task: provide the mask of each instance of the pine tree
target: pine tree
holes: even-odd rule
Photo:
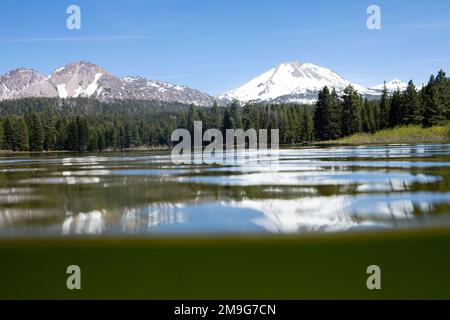
[[[329,113],[329,123],[330,139],[337,139],[341,137],[342,133],[342,106],[339,98],[337,94],[335,89],[334,88],[331,94],[331,101]]]
[[[404,113],[402,100],[402,96],[399,90],[396,90],[393,94],[391,100],[390,121],[390,127],[395,127],[399,126],[403,124]]]
[[[43,145],[44,150],[54,150],[56,149],[57,139],[58,133],[56,129],[56,117],[54,113],[49,110],[48,109],[45,115],[44,113],[44,119],[46,120],[44,123],[44,147]]]
[[[252,105],[249,103],[248,103],[244,105],[242,115],[242,121],[244,130],[247,130],[251,128],[254,128],[254,122],[253,124],[254,119],[252,117]]]
[[[288,110],[288,120],[287,118],[288,123],[287,128],[288,126],[288,138],[287,136],[288,143],[293,144],[297,142],[297,141],[296,137],[299,130],[299,119],[296,111],[297,107],[298,106],[291,106]]]
[[[72,121],[68,124],[67,131],[67,138],[65,142],[65,147],[63,147],[67,150],[74,151],[78,151],[80,150],[79,139],[78,126],[76,122],[77,121]]]
[[[6,149],[5,146],[6,141],[4,129],[4,125],[3,121],[0,121],[0,148],[1,150],[5,150]]]
[[[413,82],[410,81],[406,90],[403,94],[403,98],[402,101],[404,113],[403,124],[421,124],[423,120],[423,113],[419,95]]]
[[[243,128],[243,124],[242,120],[241,109],[239,102],[235,100],[236,101],[233,101],[230,107],[230,114],[232,122],[232,128],[235,129],[239,129]]]
[[[440,78],[436,78],[432,75],[426,87],[422,89],[422,97],[424,104],[424,118],[423,123],[425,127],[429,127],[440,124],[444,123],[446,120],[446,109],[445,96],[442,91],[439,87],[439,84],[442,84],[444,75],[440,72]]]
[[[3,148],[6,150],[13,150],[13,126],[11,117],[7,117],[4,122],[3,124],[5,139]]]
[[[42,123],[40,117],[39,118],[37,114],[32,114],[30,121],[29,134],[29,147],[30,151],[42,151],[44,148],[44,131]]]
[[[230,111],[231,110],[227,108],[225,111],[223,123],[223,133],[225,133],[227,129],[233,129],[233,123],[232,116]]]
[[[343,107],[342,105],[343,113],[343,121],[342,132],[344,136],[352,135],[361,131],[362,130],[362,126],[360,98],[354,88],[351,85],[344,89],[343,102]]]
[[[15,151],[28,151],[29,149],[29,141],[28,128],[25,121],[23,117],[19,117],[14,120],[13,126],[12,139],[12,150]]]
[[[446,103],[446,119],[449,120],[450,120],[450,78],[447,78],[445,85],[444,94],[445,99]]]
[[[303,142],[309,142],[314,141],[314,123],[313,116],[312,112],[310,112],[305,108],[304,107],[303,118],[302,116],[303,136]]]
[[[437,93],[436,100],[437,105],[440,118],[439,124],[443,124],[450,119],[448,116],[450,113],[449,107],[450,105],[450,100],[449,102],[450,96],[448,90],[448,80],[444,71],[440,70],[436,78]]]
[[[89,135],[89,139],[88,143],[87,150],[92,151],[96,151],[99,149],[98,142],[98,135],[96,130],[95,129],[91,129]]]
[[[223,120],[219,109],[216,101],[215,100],[211,109],[211,127],[217,129],[221,130],[220,129],[222,125]]]
[[[382,93],[380,100],[380,104],[379,109],[380,109],[378,123],[379,121],[379,128],[382,130],[390,127],[390,99],[388,93],[387,87],[385,82],[384,85]]]
[[[87,122],[87,120],[83,118],[77,116],[76,120],[76,124],[78,128],[78,151],[81,152],[86,151],[88,146],[89,136],[89,130]]]
[[[194,133],[194,122],[199,120],[199,117],[196,108],[192,103],[189,108],[186,127],[190,132],[192,136]]]
[[[361,103],[362,107],[361,108],[362,130],[362,131],[367,133],[370,132],[370,126],[371,128],[370,119],[370,109],[368,101],[367,97],[366,99],[365,97],[364,102]]]
[[[330,117],[329,113],[331,108],[332,101],[331,100],[332,98],[328,88],[324,87],[319,93],[317,102],[315,107],[314,114],[314,118],[315,138],[318,140],[330,140]]]
[[[369,131],[371,133],[373,133],[377,131],[379,127],[378,127],[379,107],[379,103],[376,101],[369,101],[366,98],[367,107],[366,105],[367,110],[368,118],[369,127],[368,125]]]
[[[99,151],[103,151],[106,147],[106,141],[104,132],[100,132],[98,135],[98,140],[97,144],[98,148]]]
[[[132,130],[131,125],[127,122],[124,127],[124,135],[122,148],[125,149],[129,149],[132,147],[133,143],[133,134]]]

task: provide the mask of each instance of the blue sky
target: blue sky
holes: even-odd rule
[[[55,0],[2,0],[0,8],[0,74],[19,67],[30,67],[47,74],[66,63],[83,60],[99,64],[117,76],[137,75],[186,85],[214,94],[236,87],[274,66],[280,63],[295,60],[317,64],[332,69],[350,81],[368,86],[397,78],[405,81],[412,79],[419,83],[426,81],[431,73],[435,73],[441,68],[450,72],[450,0],[425,0],[370,0],[316,0],[312,1],[292,0]],[[82,14],[82,30],[67,30],[66,25],[66,8],[72,4],[80,6]],[[382,29],[374,31],[366,29],[367,7],[372,4],[380,5],[382,15]]]

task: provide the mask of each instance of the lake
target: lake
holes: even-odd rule
[[[112,235],[195,235],[210,234],[217,235],[240,234],[299,234],[329,232],[345,232],[450,225],[450,144],[422,144],[418,145],[400,145],[345,147],[341,146],[290,148],[280,150],[278,167],[251,158],[233,165],[172,165],[169,151],[127,152],[88,154],[55,153],[41,154],[4,154],[0,156],[0,237],[25,237],[87,235],[105,236]]]

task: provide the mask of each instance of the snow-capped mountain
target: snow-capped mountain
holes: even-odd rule
[[[284,103],[289,102],[306,103],[308,104],[313,103],[317,100],[318,92],[325,86],[336,89],[339,94],[350,84],[361,94],[369,98],[378,96],[379,92],[357,84],[354,84],[344,79],[332,70],[309,63],[294,62],[284,63],[264,73],[238,88],[218,96],[218,98],[228,100],[236,100],[244,102],[250,101],[263,102]]]
[[[202,106],[209,106],[214,102],[214,98],[200,91],[186,87],[164,82],[135,77],[118,78],[99,66],[88,62],[81,61],[77,63],[72,63],[57,69],[49,76],[45,76],[34,70],[28,69],[19,69],[0,76],[0,100],[30,97],[58,97],[62,98],[75,97],[90,97],[105,101],[121,99],[129,99],[150,100],[168,102],[177,102]]]
[[[6,74],[0,77],[0,100],[28,97],[51,97],[57,95],[57,92],[54,86],[47,81],[47,77],[32,69],[17,69]]]
[[[381,94],[383,90],[385,85],[386,85],[387,91],[390,93],[392,93],[397,90],[403,91],[407,89],[408,83],[403,82],[400,80],[396,79],[391,81],[390,81],[385,84],[381,84],[370,88],[372,90],[379,92],[379,94]]]

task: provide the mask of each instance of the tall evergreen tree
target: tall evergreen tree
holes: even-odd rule
[[[223,133],[225,133],[227,129],[233,129],[233,123],[232,116],[230,111],[231,110],[227,108],[225,111],[223,123]]]
[[[77,122],[72,120],[68,125],[67,128],[67,139],[65,140],[65,144],[64,148],[67,150],[76,151],[80,151],[79,136],[78,127]]]
[[[337,94],[335,89],[334,88],[331,94],[331,100],[329,112],[329,121],[330,139],[337,139],[341,137],[342,135],[342,107],[341,102],[338,95]]]
[[[76,120],[76,124],[78,128],[78,139],[79,137],[78,146],[78,151],[82,152],[87,150],[89,139],[89,130],[88,126],[87,121],[85,118],[77,117]]]
[[[378,120],[380,129],[385,129],[389,127],[390,125],[390,107],[391,109],[390,103],[390,99],[388,93],[387,87],[385,81],[380,101],[380,105],[379,110],[380,108],[379,114],[379,118]]]
[[[188,129],[192,136],[194,133],[194,122],[199,120],[199,118],[198,113],[196,108],[192,103],[189,108],[187,120],[187,124],[186,125]]]
[[[303,109],[302,118],[302,125],[303,129],[302,131],[303,133],[302,142],[310,142],[314,140],[314,123],[313,116],[312,112],[310,112],[305,108]]]
[[[246,103],[243,108],[242,117],[243,128],[246,130],[250,128],[254,128],[255,127],[253,122],[254,120],[252,117],[252,106],[250,103]]]
[[[392,127],[396,127],[403,124],[404,114],[404,110],[402,109],[403,105],[402,100],[402,96],[399,90],[396,90],[393,94],[391,100],[390,119],[389,123],[391,128]]]
[[[232,122],[232,128],[234,129],[238,129],[243,128],[243,124],[242,120],[241,109],[239,102],[235,100],[236,101],[233,101],[230,107],[230,114]]]
[[[328,140],[331,138],[330,131],[330,113],[332,102],[332,98],[330,93],[328,87],[324,87],[319,93],[317,102],[314,111],[314,120],[315,138],[318,140]]]
[[[432,75],[426,87],[422,91],[422,97],[424,104],[424,118],[423,122],[424,126],[428,127],[444,123],[446,120],[446,107],[441,90],[439,84],[442,84],[444,75],[440,72],[440,78],[436,78]]]
[[[217,103],[215,100],[211,109],[211,127],[220,130],[223,122],[222,116]]]
[[[29,149],[29,141],[28,128],[25,121],[23,117],[19,117],[15,119],[14,120],[13,124],[12,141],[12,150],[15,151],[28,151]]]
[[[4,125],[3,121],[0,120],[0,150],[5,150],[6,143],[6,139],[4,129]]]
[[[43,118],[46,120],[43,125],[44,127],[44,147],[43,145],[44,150],[55,150],[57,142],[57,138],[58,134],[56,127],[57,119],[55,115],[51,110],[47,110],[45,114],[44,112]]]
[[[342,107],[343,111],[342,132],[344,136],[351,135],[359,132],[362,130],[361,107],[360,98],[356,90],[350,85],[344,90],[343,101],[343,105]]]
[[[42,123],[40,118],[37,114],[33,114],[31,117],[30,121],[29,130],[29,149],[32,151],[42,151],[44,148],[44,131]]]
[[[439,112],[442,114],[442,119],[439,123],[444,123],[448,120],[450,120],[450,94],[448,91],[448,80],[444,71],[440,70],[436,78],[436,85],[437,89],[436,104],[437,102]]]
[[[423,120],[423,112],[421,104],[420,97],[413,82],[409,81],[406,91],[403,93],[403,97],[402,101],[404,113],[403,124],[421,124]]]
[[[367,133],[370,132],[371,132],[371,118],[370,116],[371,112],[368,100],[366,97],[364,100],[364,102],[361,102],[361,111],[362,127],[362,131]]]
[[[4,145],[4,149],[7,150],[13,150],[13,125],[12,120],[10,116],[8,116],[3,123],[4,133],[5,138]]]

